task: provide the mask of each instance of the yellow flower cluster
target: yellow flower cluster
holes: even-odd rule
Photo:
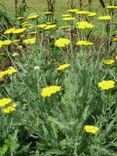
[[[2,41],[1,39],[0,44],[0,48],[6,45],[10,45],[12,41],[10,40],[6,40]]]
[[[15,28],[11,28],[7,29],[4,33],[5,35],[8,34],[12,34],[14,32]]]
[[[25,28],[17,28],[19,29],[15,29],[13,32],[13,34],[18,34],[22,33],[27,29]]]
[[[67,21],[74,21],[76,19],[73,17],[65,17],[63,18],[62,19],[62,20]]]
[[[78,26],[75,26],[79,29],[91,29],[95,27],[94,25],[86,21],[80,21],[82,22],[77,22],[76,25]]]
[[[54,13],[49,11],[47,12],[45,12],[44,15],[52,15]]]
[[[87,15],[90,17],[96,16],[96,13],[95,12],[91,12]]]
[[[0,79],[4,78],[5,76],[15,74],[17,71],[17,69],[16,69],[12,67],[13,68],[10,68],[4,71],[0,71]]]
[[[98,83],[98,87],[99,87],[103,90],[107,90],[111,89],[115,87],[115,81],[111,80],[104,80]]]
[[[18,19],[16,20],[21,20],[25,18],[21,16],[16,18]]]
[[[7,29],[4,33],[5,35],[10,34],[17,34],[22,33],[27,29],[25,28],[19,28],[17,29],[13,27],[14,28]]]
[[[102,63],[109,65],[114,63],[116,61],[107,59],[102,61],[104,62]]]
[[[106,6],[107,9],[117,9],[117,6]]]
[[[37,25],[38,28],[43,29],[48,25],[46,24],[41,24]]]
[[[113,42],[117,42],[117,37],[113,37],[112,40]]]
[[[81,15],[88,15],[92,12],[86,11],[77,11],[76,14]]]
[[[23,40],[23,43],[28,44],[26,45],[31,44],[35,44],[36,42],[36,38],[31,38]]]
[[[48,25],[43,29],[46,30],[56,29],[58,27],[54,24],[50,24],[52,25]]]
[[[36,15],[32,15],[26,18],[29,20],[36,19],[40,16]]]
[[[63,70],[71,66],[70,64],[64,64],[60,66],[56,69],[59,70]]]
[[[0,99],[0,108],[1,106],[4,113],[8,113],[12,112],[16,110],[16,106],[18,106],[14,103],[13,103],[12,99],[8,98],[2,98],[4,99]]]
[[[42,89],[41,96],[45,97],[49,97],[54,94],[60,91],[61,91],[61,87],[59,86],[48,86],[50,87],[46,87]]]
[[[84,129],[87,133],[96,134],[100,129],[98,127],[90,125],[86,125],[85,124]]]
[[[93,42],[87,41],[88,40],[84,41],[86,40],[81,40],[77,42],[76,45],[81,46],[89,46],[93,45]]]
[[[74,13],[78,12],[78,9],[71,9],[66,11],[70,12],[68,13]]]
[[[63,18],[66,17],[73,17],[69,14],[63,14],[62,16]]]
[[[112,17],[110,16],[100,16],[99,15],[98,20],[104,21],[108,21],[112,19]]]
[[[46,30],[56,29],[57,28],[56,24],[53,24],[50,23],[46,24],[40,24],[36,26],[41,29]]]
[[[55,41],[55,46],[61,48],[62,48],[70,44],[72,42],[68,39],[66,38],[59,38],[59,39]]]

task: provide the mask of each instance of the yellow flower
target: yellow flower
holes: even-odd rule
[[[91,12],[87,15],[90,17],[96,16],[96,13],[95,12]]]
[[[112,60],[106,59],[108,60],[103,60],[103,63],[109,65],[114,63],[116,61]]]
[[[117,6],[106,6],[107,9],[117,9]]]
[[[28,33],[31,35],[34,35],[38,32],[35,31],[33,31]]]
[[[43,29],[48,25],[46,24],[41,24],[37,25],[38,28]]]
[[[47,30],[56,29],[58,27],[54,24],[50,25],[48,25],[42,29]]]
[[[1,49],[3,45],[3,41],[0,41],[0,47]]]
[[[12,102],[12,99],[8,98],[2,98],[4,99],[0,99],[0,107],[3,107],[7,105]]]
[[[52,25],[54,23],[50,22],[46,22],[47,25]]]
[[[105,21],[111,20],[113,18],[110,16],[100,16],[99,15],[98,20]]]
[[[3,109],[3,111],[4,113],[8,113],[12,112],[16,110],[16,106],[18,106],[14,103],[13,103],[6,105]]]
[[[4,78],[6,76],[4,71],[0,71],[0,79]]]
[[[73,17],[69,14],[63,14],[62,16],[63,18],[66,17]]]
[[[115,81],[111,80],[104,80],[98,83],[98,87],[99,87],[103,90],[107,90],[111,89],[115,87]]]
[[[29,23],[25,24],[24,23],[23,27],[30,27],[32,25]]]
[[[27,44],[35,44],[36,42],[36,38],[31,38],[23,40],[24,43]]]
[[[15,29],[13,32],[13,34],[18,34],[22,33],[27,29],[25,28],[18,28],[20,29]]]
[[[73,17],[65,17],[63,18],[62,19],[62,20],[67,21],[72,21],[76,19]]]
[[[115,58],[116,62],[117,60],[117,55]]]
[[[117,42],[117,37],[113,37],[112,40],[113,42]]]
[[[88,40],[84,41],[86,40],[81,40],[77,42],[76,45],[81,46],[89,46],[93,45],[93,42],[87,41]]]
[[[25,18],[23,17],[17,17],[17,20],[21,20]]]
[[[45,97],[49,97],[54,94],[60,91],[61,89],[61,87],[59,86],[48,86],[50,87],[46,87],[42,89],[41,96]]]
[[[9,68],[9,69],[5,71],[6,76],[7,75],[11,75],[17,73],[17,69],[16,69],[12,67]]]
[[[16,28],[9,28],[11,29],[7,29],[4,33],[5,34],[12,34],[15,29]]]
[[[64,65],[60,65],[57,69],[58,70],[63,70],[71,66],[70,64],[62,64]]]
[[[27,22],[23,22],[21,25],[23,26],[31,23]]]
[[[3,46],[6,45],[10,45],[11,44],[11,40],[4,40],[2,44]]]
[[[29,20],[32,19],[36,19],[40,16],[36,15],[32,15],[26,18]]]
[[[77,11],[76,14],[83,15],[87,15],[91,13],[88,11]]]
[[[71,9],[66,11],[70,12],[68,13],[75,13],[79,10],[77,9]]]
[[[44,15],[52,15],[54,13],[52,12],[48,12],[50,11],[46,12],[45,11]]]
[[[87,133],[96,134],[100,129],[98,127],[90,125],[86,125],[85,124],[84,129]]]
[[[61,38],[55,41],[55,46],[61,48],[62,48],[70,44],[71,42],[69,39],[65,38]]]
[[[77,24],[77,28],[80,29],[90,29],[96,27],[94,25],[86,21],[83,21],[75,23]]]
[[[22,38],[26,36],[23,34],[19,36],[21,37],[19,38]]]

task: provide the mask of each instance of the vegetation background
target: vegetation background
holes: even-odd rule
[[[109,13],[100,5],[99,1],[94,0],[91,11],[97,13],[96,17],[91,19],[90,22],[96,26],[89,35],[89,39],[94,42],[94,46],[90,47],[77,47],[72,44],[62,49],[55,47],[55,41],[62,37],[69,38],[72,42],[79,40],[83,37],[87,38],[87,33],[80,33],[80,30],[77,37],[75,29],[69,29],[65,31],[59,28],[60,25],[64,26],[65,22],[62,21],[61,16],[62,14],[66,14],[67,9],[71,9],[69,3],[65,0],[56,0],[54,23],[58,26],[57,30],[42,31],[37,28],[37,24],[45,23],[48,21],[43,17],[35,22],[32,19],[31,23],[32,27],[27,32],[25,36],[18,45],[1,48],[0,54],[4,53],[8,60],[10,60],[10,64],[18,70],[16,74],[5,78],[0,85],[0,98],[9,97],[18,105],[14,112],[6,114],[0,109],[0,156],[117,156],[117,105],[117,85],[112,90],[104,91],[98,87],[98,83],[104,80],[112,80],[117,83],[117,46],[116,42],[112,42],[113,37],[117,37],[117,11],[114,12],[113,19],[110,23],[107,22],[103,23],[97,20],[97,17],[101,15],[108,15]],[[24,22],[27,18],[32,12],[41,16],[47,9],[46,0],[27,0],[28,9],[26,10]],[[20,27],[21,27],[21,23],[16,21],[15,16],[15,9],[14,0],[1,0],[1,10],[6,11],[8,19],[12,22],[12,26]],[[51,85],[59,85],[62,89],[59,93],[47,98],[42,97],[41,94],[43,88]],[[95,135],[87,133],[84,129],[84,125],[92,125],[97,126],[100,130]],[[1,29],[1,40],[10,39],[11,36],[5,36],[3,30],[11,27],[11,25],[5,25],[3,20],[3,25],[1,20],[0,31]],[[22,40],[34,37],[36,37],[37,41],[36,44],[26,45],[22,43]],[[72,66],[64,71],[57,71],[57,67],[64,63],[68,63]],[[114,60],[114,64],[107,65],[102,62],[106,59]],[[83,10],[88,10],[89,6],[85,0],[83,6]],[[30,35],[30,31],[37,31],[37,35]],[[109,35],[106,29],[108,25],[110,26]],[[13,57],[14,52],[20,55],[15,57]],[[106,4],[109,5],[110,0],[105,0]],[[19,39],[18,35],[11,39]],[[106,43],[109,41],[111,40],[108,48]],[[75,37],[71,38],[73,34]],[[10,66],[6,66],[5,69],[9,67]],[[111,2],[117,2],[115,0]],[[1,19],[4,16],[0,16]]]

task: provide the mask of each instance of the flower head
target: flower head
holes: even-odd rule
[[[31,38],[23,40],[24,43],[27,44],[35,44],[36,42],[36,38]]]
[[[59,38],[59,39],[55,41],[55,46],[61,48],[62,48],[70,44],[72,42],[68,39],[66,38]]]
[[[76,19],[73,17],[65,17],[63,18],[62,19],[62,20],[67,21],[74,21]]]
[[[68,13],[74,13],[78,12],[78,9],[71,9],[66,11],[70,12]]]
[[[115,87],[115,81],[111,80],[104,80],[98,83],[98,87],[99,87],[103,90],[107,90],[111,89]]]
[[[51,25],[48,25],[42,29],[46,30],[52,30],[57,28],[58,27],[54,24],[49,24]]]
[[[63,14],[62,16],[63,18],[68,17],[73,17],[69,14]]]
[[[112,17],[110,16],[100,16],[99,15],[98,20],[104,21],[108,21],[112,19]]]
[[[91,13],[88,11],[77,11],[76,14],[81,15],[87,15]]]
[[[10,45],[11,44],[11,40],[4,40],[2,43],[3,47],[5,45]]]
[[[42,89],[41,96],[45,97],[49,97],[54,94],[60,91],[61,89],[61,87],[59,86],[48,86],[50,87],[46,87]]]
[[[4,71],[0,71],[0,79],[4,78],[6,76]]]
[[[45,12],[44,15],[52,15],[54,13],[49,11],[47,12]]]
[[[81,46],[89,46],[93,45],[93,42],[88,41],[86,40],[87,41],[83,40],[79,40],[76,44],[76,45]]]
[[[25,18],[21,16],[16,18],[18,19],[16,20],[21,20]]]
[[[2,98],[4,99],[0,99],[0,108],[1,106],[4,113],[8,113],[12,112],[16,110],[16,106],[18,106],[11,100],[13,99],[7,98]]]
[[[17,28],[19,29],[15,29],[13,32],[13,34],[18,34],[22,33],[27,29],[25,28]]]
[[[40,16],[36,15],[32,15],[26,18],[29,20],[34,19],[36,19]]]
[[[114,63],[116,61],[108,59],[107,59],[102,61],[104,62],[102,63],[109,65]]]
[[[3,72],[5,72],[5,75],[11,75],[17,73],[17,69],[16,69],[12,67],[10,67],[10,68]]]
[[[8,113],[12,112],[16,110],[16,106],[18,106],[14,103],[13,103],[9,105],[4,107],[3,110],[4,113]]]
[[[41,24],[37,25],[38,28],[43,29],[48,25],[46,24]]]
[[[85,124],[84,129],[87,133],[96,134],[100,129],[98,127],[90,125],[86,125]]]
[[[12,99],[8,98],[2,98],[4,99],[0,99],[0,107],[3,107],[12,102]]]
[[[106,6],[107,9],[117,9],[117,6],[109,5],[111,6]]]
[[[117,37],[113,37],[112,40],[113,42],[117,42]]]
[[[15,29],[16,28],[11,28],[7,29],[4,33],[5,34],[12,34]]]
[[[96,13],[95,12],[91,12],[87,15],[90,17],[96,16]]]
[[[64,65],[60,65],[57,69],[58,70],[63,70],[71,66],[70,64],[62,64]]]
[[[75,23],[77,24],[77,28],[80,29],[91,29],[95,27],[94,25],[86,21],[83,21]]]

